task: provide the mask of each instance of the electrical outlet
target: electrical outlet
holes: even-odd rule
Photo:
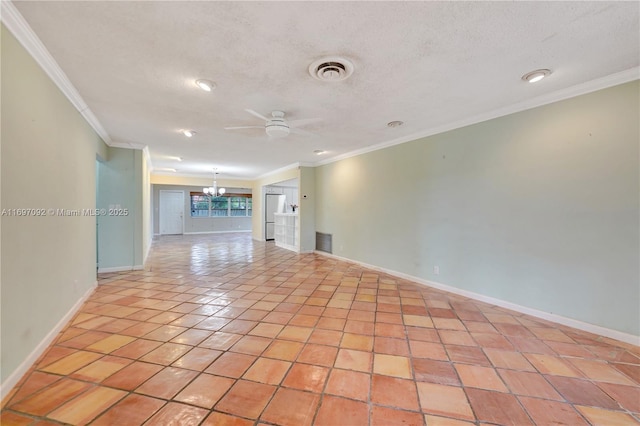
[[[440,270],[439,267],[440,266],[434,266],[433,271],[435,275],[439,275]]]

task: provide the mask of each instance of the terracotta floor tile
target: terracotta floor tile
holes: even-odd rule
[[[176,337],[170,340],[171,343],[186,344],[187,345],[196,346],[208,337],[214,333],[209,330],[193,329],[189,329]]]
[[[373,352],[378,353],[392,355],[405,356],[409,356],[410,354],[408,343],[405,339],[400,339],[376,336],[374,339],[374,345]]]
[[[191,346],[183,345],[172,343],[165,343],[140,358],[141,361],[149,362],[167,366],[171,364],[191,349]]]
[[[247,418],[256,419],[261,413],[271,399],[276,390],[276,386],[242,380],[239,380],[220,401],[214,408],[218,411],[233,414]]]
[[[315,426],[360,426],[369,424],[369,409],[366,403],[354,401],[342,398],[330,396],[324,396],[319,410],[314,423]]]
[[[429,328],[433,328],[434,326],[433,322],[430,317],[417,315],[405,314],[403,317],[404,324],[408,326],[424,327]]]
[[[126,358],[137,359],[143,356],[162,345],[162,342],[150,340],[140,339],[136,339],[136,340],[128,344],[113,352],[112,351],[112,355]]]
[[[374,406],[371,412],[371,426],[419,426],[423,425],[423,417],[421,414],[393,409],[384,407]]]
[[[437,343],[441,343],[441,340],[437,330],[434,328],[428,328],[409,326],[405,326],[405,328],[409,341],[419,341]]]
[[[402,315],[395,313],[377,312],[375,319],[376,323],[386,323],[391,324],[402,325],[403,323]]]
[[[455,367],[464,387],[472,387],[498,391],[501,392],[508,392],[506,386],[493,368],[462,364],[456,364]]]
[[[587,426],[588,424],[570,404],[560,402],[528,397],[519,397],[520,402],[531,417],[535,424],[541,425],[556,424],[576,425],[575,426],[583,425]]]
[[[603,361],[575,358],[567,358],[567,361],[577,368],[583,375],[591,380],[626,385],[634,386],[636,383],[620,372]]]
[[[619,408],[618,404],[609,396],[598,387],[590,381],[579,379],[549,375],[545,377],[556,390],[569,402],[575,404],[591,406],[614,410]]]
[[[615,401],[619,403],[621,407],[635,413],[640,413],[640,387],[635,387],[606,383],[597,383],[598,387],[604,391],[610,396],[615,399]]]
[[[528,371],[535,372],[536,370],[526,358],[521,354],[517,352],[492,349],[485,349],[484,352],[492,363],[494,367],[524,371]]]
[[[411,365],[409,358],[400,356],[381,354],[376,353],[374,356],[373,372],[377,374],[405,378],[412,378]]]
[[[326,317],[321,317],[318,322],[316,326],[317,329],[321,329],[334,330],[342,331],[346,323],[345,319]]]
[[[475,423],[471,423],[466,421],[436,416],[425,414],[424,417],[425,421],[428,426],[469,426],[477,424]],[[482,423],[481,426],[485,426]]]
[[[282,383],[282,386],[296,389],[318,393],[322,392],[326,379],[328,375],[329,369],[324,367],[305,364],[295,363],[293,365]]]
[[[299,341],[300,342],[306,342],[314,329],[307,327],[292,326],[286,325],[283,329],[278,336],[279,339]]]
[[[62,375],[67,375],[89,364],[102,357],[104,355],[91,352],[81,351],[77,351],[45,367],[40,369],[42,371]]]
[[[60,380],[62,377],[57,375],[45,373],[37,371],[32,371],[20,386],[15,388],[15,392],[9,399],[8,395],[3,402],[7,405],[10,405],[20,401],[26,397],[30,396],[50,385]]]
[[[258,358],[242,377],[243,379],[273,385],[279,385],[280,383],[291,366],[290,362],[265,358]]]
[[[474,420],[475,418],[466,396],[462,388],[437,384],[417,382],[421,410],[425,413],[444,416],[448,416],[460,419]]]
[[[498,372],[509,389],[513,393],[519,395],[535,397],[553,400],[564,400],[547,381],[541,375],[531,372],[516,371],[499,369]]]
[[[254,355],[260,355],[267,347],[272,341],[272,339],[255,336],[244,336],[235,343],[230,349],[230,351],[247,354]]]
[[[220,331],[228,333],[242,334],[246,334],[254,328],[258,323],[254,321],[250,321],[237,319],[235,319],[223,327]]]
[[[461,384],[457,373],[452,364],[448,362],[426,359],[412,359],[413,368],[416,380],[421,381],[446,385],[453,385],[460,386]]]
[[[193,326],[193,328],[208,330],[213,331],[218,331],[222,328],[227,324],[233,320],[229,318],[217,317],[210,317],[198,323],[197,325]]]
[[[369,374],[358,372],[338,369],[336,368],[331,370],[325,389],[325,393],[363,401],[368,401],[369,397],[370,384],[371,380]]]
[[[280,340],[274,340],[269,346],[263,353],[262,356],[281,360],[290,361],[294,361],[304,346],[304,344],[299,342]]]
[[[21,412],[38,416],[43,416],[55,409],[62,404],[70,400],[88,389],[91,385],[87,383],[64,378],[57,382],[37,393],[9,406],[8,408]]]
[[[476,342],[472,338],[471,334],[465,331],[449,330],[439,330],[438,332],[441,340],[443,344],[448,345],[474,346],[477,346]]]
[[[264,323],[260,323],[247,334],[257,336],[268,338],[274,338],[281,332],[284,327],[283,325],[277,324]]]
[[[159,410],[144,426],[179,426],[196,426],[200,424],[203,419],[210,413],[207,410],[179,403],[170,402]]]
[[[134,361],[133,360],[111,356],[106,356],[82,368],[71,375],[69,377],[81,380],[95,382],[100,382],[115,373],[119,371]]]
[[[137,425],[141,425],[164,405],[165,401],[160,400],[141,395],[134,394],[130,394],[112,407],[105,413],[96,419],[92,424],[96,426],[129,425],[133,426]]]
[[[289,389],[280,388],[276,393],[262,415],[261,419],[272,423],[286,425],[311,425],[320,400],[320,395]]]
[[[357,350],[370,351],[373,349],[373,337],[362,335],[356,334],[344,333],[340,346],[342,348],[353,349]]]
[[[209,409],[213,407],[235,382],[233,379],[206,374],[201,374],[177,395],[174,400],[193,405]]]
[[[179,335],[187,330],[188,328],[169,325],[164,325],[150,332],[143,336],[146,339],[151,340],[155,340],[163,342],[167,342],[172,339]]]
[[[313,343],[334,346],[339,346],[342,339],[342,332],[333,330],[323,330],[315,329],[309,338],[308,343]]]
[[[52,419],[65,423],[76,425],[84,425],[91,421],[101,413],[121,399],[125,397],[127,393],[124,391],[112,389],[104,387],[96,387],[61,406],[46,416]]]
[[[398,378],[373,374],[372,378],[371,395],[371,401],[375,404],[398,408],[402,409],[418,411],[420,408],[417,395],[415,382]]]
[[[445,349],[451,362],[472,364],[489,367],[491,364],[481,349],[477,347],[473,347],[450,345],[446,345]]]
[[[31,425],[34,420],[32,417],[29,417],[7,411],[2,413],[0,420],[2,421],[2,425],[9,426],[24,426]]]
[[[208,338],[201,342],[198,346],[213,349],[225,351],[232,347],[235,343],[239,341],[243,336],[238,334],[233,334],[221,332],[216,332]]]
[[[311,364],[329,367],[333,366],[338,352],[337,348],[330,346],[311,344],[309,343],[304,346],[297,359],[298,362]]]
[[[207,373],[234,378],[240,378],[253,363],[258,358],[254,356],[229,352],[225,352],[210,365],[205,371]]]
[[[590,425],[596,426],[631,425],[638,424],[638,421],[633,418],[628,414],[623,412],[606,410],[598,408],[582,406],[576,406],[575,408],[586,418]]]
[[[171,367],[168,367],[163,369],[136,389],[136,392],[159,398],[168,399],[172,398],[199,374],[194,371],[175,368]]]
[[[371,353],[369,352],[358,351],[346,349],[339,349],[337,357],[334,366],[337,368],[366,372],[371,372],[373,358]]]
[[[563,326],[315,254],[298,254],[252,240],[249,234],[217,234],[155,239],[145,270],[100,274],[100,284],[55,342],[36,363],[36,367],[4,400],[3,422],[23,422],[24,416],[35,418],[30,426],[58,423],[43,417],[50,413],[81,423],[100,406],[97,423],[156,424],[184,423],[258,425],[314,422],[318,424],[407,424],[448,425],[526,424],[533,418],[539,425],[553,422],[607,424],[637,422],[640,414],[640,351],[636,346]],[[79,401],[99,395],[102,391],[131,394],[110,403],[108,397],[82,407]],[[301,416],[307,406],[315,414]]]
[[[226,414],[218,412],[212,412],[205,420],[200,426],[253,426],[254,422],[249,420],[244,419]]]
[[[87,331],[83,329],[77,329],[73,328],[74,334],[79,332],[81,333],[71,338],[63,340],[59,338],[58,344],[62,346],[74,348],[78,349],[82,349],[111,335],[105,332],[91,331]],[[71,330],[67,330],[66,334],[68,332]]]
[[[36,368],[40,369],[44,366],[47,366],[67,356],[76,352],[74,349],[60,346],[52,346],[44,353],[36,363]]]
[[[134,362],[127,366],[103,381],[103,385],[120,389],[132,391],[161,370],[163,366],[141,362]]]
[[[203,348],[194,348],[178,359],[171,365],[175,367],[200,371],[205,369],[223,353],[222,351],[214,350]]]

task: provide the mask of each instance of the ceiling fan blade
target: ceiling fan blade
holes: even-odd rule
[[[311,118],[307,119],[292,120],[288,121],[289,126],[298,127],[317,122],[323,121],[323,119],[321,118]]]
[[[259,118],[260,118],[265,121],[268,121],[269,119],[257,112],[250,109],[245,109],[245,111]]]
[[[226,127],[223,129],[227,130],[231,130],[246,129],[250,129],[255,128],[264,129],[264,126],[238,126],[234,127]]]
[[[320,137],[317,134],[310,132],[297,128],[291,128],[290,126],[290,133],[302,135],[307,136],[316,137]]]

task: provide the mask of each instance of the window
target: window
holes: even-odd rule
[[[191,217],[246,217],[252,215],[252,201],[251,194],[226,194],[220,197],[211,197],[203,193],[195,192],[191,192]]]
[[[211,197],[211,216],[217,216],[215,217],[224,216],[228,216],[228,209],[229,205],[228,201],[229,197]]]
[[[209,197],[203,194],[201,195],[195,195],[192,192],[191,197],[191,217],[205,217],[209,216]]]

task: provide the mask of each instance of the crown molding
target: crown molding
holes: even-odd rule
[[[131,142],[115,142],[111,141],[110,147],[116,148],[133,149],[145,151],[143,150],[147,149],[148,151],[148,146],[144,144],[137,143]]]
[[[64,72],[60,67],[44,45],[11,1],[7,0],[2,0],[0,3],[0,19],[1,21],[45,72],[107,145],[113,146],[111,138],[70,81]]]
[[[640,67],[635,67],[630,69],[563,89],[528,100],[450,123],[432,128],[413,134],[342,154],[314,163],[314,166],[321,166],[359,155],[427,137],[475,124],[557,102],[611,87],[640,79]]]

